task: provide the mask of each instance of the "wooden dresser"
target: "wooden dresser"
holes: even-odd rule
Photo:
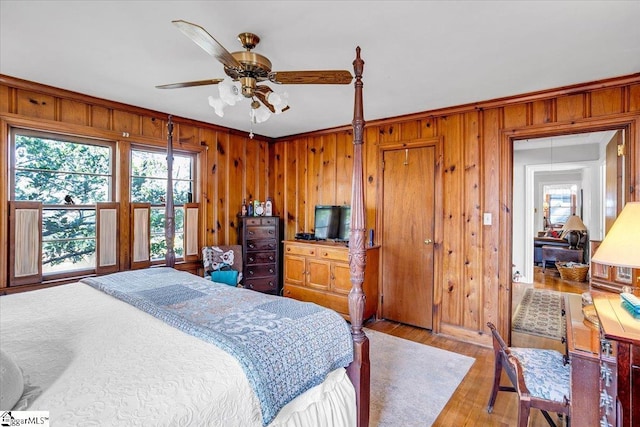
[[[336,311],[349,321],[348,294],[351,288],[348,252],[348,247],[345,243],[319,242],[285,241],[284,246],[283,278],[284,284],[284,296],[304,301],[313,302]],[[365,280],[363,284],[366,300],[363,319],[368,319],[376,314],[378,293],[379,247],[375,246],[366,248],[366,259]]]
[[[601,327],[595,327],[584,319],[580,295],[567,295],[565,302],[567,314],[567,348],[571,363],[571,423],[576,426],[629,427],[640,425],[640,320],[633,319],[629,313],[621,306],[619,294],[601,293],[593,292],[593,301]]]
[[[272,216],[268,217],[246,217],[239,217],[239,226],[238,243],[242,245],[243,261],[243,285],[247,288],[264,293],[280,295],[279,279],[280,251],[279,217]]]
[[[619,294],[603,294],[594,296],[594,304],[601,324],[600,367],[600,423],[603,427],[614,426],[634,427],[640,425],[640,320],[633,318],[630,313],[621,306]]]

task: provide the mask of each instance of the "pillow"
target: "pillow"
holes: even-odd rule
[[[238,282],[238,271],[234,270],[215,270],[211,272],[211,280],[214,282],[222,283],[227,285],[236,286]]]
[[[4,351],[0,349],[0,409],[7,410],[12,409],[20,399],[24,390],[24,381],[22,373],[17,364]]]
[[[224,251],[215,245],[211,247],[204,247],[202,250],[203,260],[203,264],[205,271],[210,272],[213,270],[216,270],[220,268],[223,263],[230,266],[234,264],[235,259],[235,255],[233,250]]]

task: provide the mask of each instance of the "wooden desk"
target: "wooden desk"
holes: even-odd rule
[[[631,427],[640,425],[640,405],[635,403],[640,401],[640,321],[633,319],[627,311],[621,306],[619,294],[593,292],[593,300],[600,324],[598,329],[584,319],[580,295],[570,294],[565,296],[565,304],[567,327],[567,349],[571,362],[571,424],[577,426],[618,426]],[[609,403],[602,404],[601,394]]]
[[[640,320],[635,319],[622,307],[619,294],[594,294],[594,303],[601,325],[601,367],[611,373],[608,383],[600,382],[601,393],[612,403],[607,412],[605,407],[600,407],[600,419],[604,421],[601,425],[631,427],[640,425]],[[604,424],[605,419],[608,424]]]
[[[565,299],[565,305],[567,328],[567,350],[571,363],[571,375],[570,379],[571,395],[571,407],[570,412],[571,424],[575,426],[599,426],[599,388],[600,362],[599,358],[600,344],[599,330],[590,323],[584,319],[582,312],[582,299],[580,294],[566,294]]]

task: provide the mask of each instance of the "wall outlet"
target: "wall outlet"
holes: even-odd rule
[[[483,225],[492,225],[492,214],[487,212],[483,213]]]

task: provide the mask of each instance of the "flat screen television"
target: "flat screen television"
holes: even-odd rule
[[[326,240],[349,241],[350,225],[351,217],[350,206],[326,205],[316,205],[315,209],[314,232],[316,240]]]

